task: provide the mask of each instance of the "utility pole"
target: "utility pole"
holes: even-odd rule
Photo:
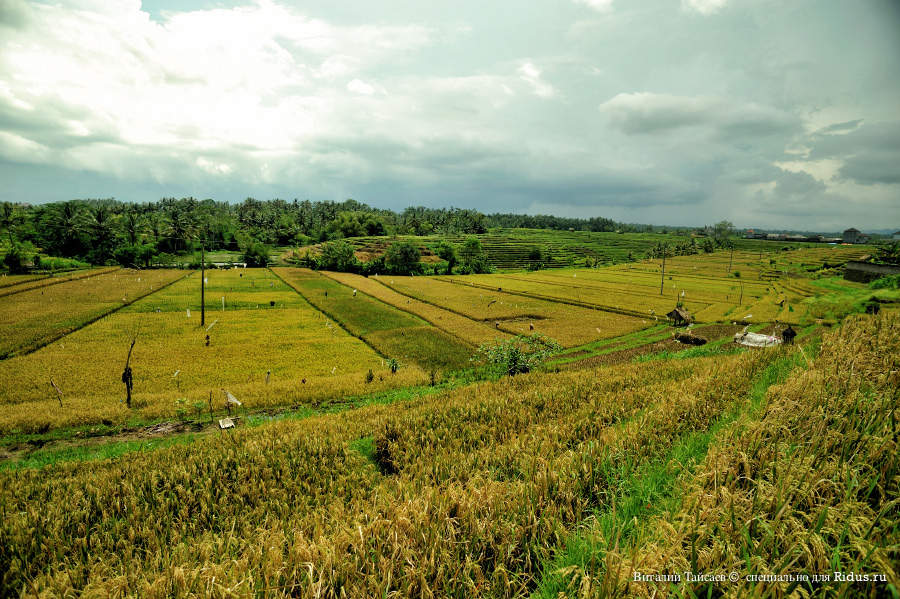
[[[732,268],[732,264],[734,247],[734,243],[730,241],[729,246],[730,244],[730,257],[728,271],[730,273]]]
[[[662,252],[662,268],[660,290],[660,295],[663,295],[664,280],[665,268],[665,261],[667,250],[666,244],[661,244]]]
[[[201,326],[205,326],[205,241],[201,240]]]

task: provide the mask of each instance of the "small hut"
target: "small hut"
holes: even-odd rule
[[[684,326],[692,323],[692,315],[684,309],[680,307],[677,307],[665,315],[669,318],[673,320],[675,326]]]
[[[789,345],[793,344],[793,341],[797,334],[797,333],[789,324],[786,329],[783,330],[781,335],[784,344]]]

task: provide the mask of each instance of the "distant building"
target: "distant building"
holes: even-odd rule
[[[843,242],[852,244],[859,243],[860,241],[861,232],[855,228],[848,228],[843,232],[842,239]]]

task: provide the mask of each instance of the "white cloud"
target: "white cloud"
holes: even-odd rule
[[[347,84],[347,89],[352,92],[357,94],[366,95],[371,95],[375,92],[375,88],[373,86],[358,79],[354,79]]]
[[[682,0],[681,5],[684,10],[695,11],[703,15],[710,15],[716,13],[726,5],[728,0]]]
[[[612,9],[613,0],[574,0],[577,4],[581,4],[593,9],[599,12],[608,12]]]
[[[538,96],[544,98],[548,98],[554,96],[556,91],[552,86],[541,79],[541,70],[536,67],[532,62],[525,62],[518,68],[518,72],[521,79],[529,84],[532,88],[533,93]]]

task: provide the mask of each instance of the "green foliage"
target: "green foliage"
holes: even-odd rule
[[[889,275],[887,276],[881,277],[872,281],[868,285],[870,289],[900,289],[900,275]]]
[[[527,268],[530,270],[539,270],[543,268],[549,255],[538,246],[534,246],[529,250],[527,258],[529,263]],[[587,266],[592,266],[595,264],[589,264],[588,262]]]
[[[483,344],[478,349],[472,361],[482,361],[498,371],[510,376],[529,372],[562,349],[557,342],[539,333],[529,335],[520,335],[507,339],[500,340],[490,344]]]
[[[3,261],[4,265],[11,274],[22,274],[28,272],[28,266],[33,260],[34,250],[29,244],[14,243],[9,249],[4,257]]]
[[[872,261],[876,263],[885,264],[900,264],[900,242],[895,242],[877,248],[874,254]]]
[[[270,261],[270,250],[266,245],[258,241],[252,241],[243,248],[242,260],[246,262],[248,266],[255,267],[265,267]]]
[[[389,273],[400,275],[406,275],[421,273],[421,268],[420,261],[421,255],[418,248],[414,243],[407,241],[400,241],[390,245],[385,255],[385,265]]]
[[[490,264],[479,240],[475,237],[470,237],[465,242],[459,252],[459,256],[461,263],[460,274],[474,274],[489,273],[493,270]]]
[[[347,242],[342,240],[329,242],[322,245],[318,263],[318,267],[325,270],[329,270],[341,272],[352,272],[357,267],[357,260],[354,254],[354,247]]]
[[[458,261],[458,257],[454,246],[446,241],[441,241],[436,250],[437,255],[443,260],[447,262],[446,274],[451,274]]]

